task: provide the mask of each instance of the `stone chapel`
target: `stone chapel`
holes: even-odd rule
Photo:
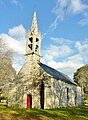
[[[82,95],[81,88],[66,75],[65,74],[50,67],[40,62],[40,58],[41,58],[40,54],[41,50],[41,35],[39,31],[38,30],[37,20],[36,15],[36,11],[34,11],[34,17],[33,15],[32,25],[30,30],[28,30],[26,40],[26,48],[25,59],[25,63],[15,78],[9,89],[9,95],[8,102],[8,106],[26,108],[32,108],[49,109],[62,107],[69,106],[74,106],[81,105],[83,100]]]

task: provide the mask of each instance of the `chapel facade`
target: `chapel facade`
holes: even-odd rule
[[[13,107],[30,108],[50,109],[55,108],[56,108],[68,106],[77,106],[82,104],[83,100],[82,95],[81,88],[66,75],[44,64],[40,62],[40,58],[41,58],[40,54],[41,50],[41,35],[39,31],[38,32],[38,27],[36,15],[36,11],[34,11],[34,15],[33,17],[31,29],[27,32],[26,43],[26,44],[25,63],[17,75],[14,81],[14,82],[9,89],[9,92],[8,105]]]

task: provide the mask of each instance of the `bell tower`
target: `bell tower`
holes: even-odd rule
[[[40,55],[41,41],[41,35],[39,31],[38,32],[38,28],[36,16],[36,11],[34,11],[34,14],[32,22],[31,29],[27,32],[27,36],[26,40],[27,38],[26,43],[26,55],[25,53],[26,57],[26,61],[31,61],[29,60],[34,61],[38,61],[39,63],[40,59]]]

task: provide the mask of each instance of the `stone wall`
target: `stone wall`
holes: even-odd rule
[[[13,87],[8,91],[10,91],[9,100],[9,106],[15,106],[22,107],[26,108],[27,106],[27,95],[31,95],[32,97],[32,108],[41,108],[41,97],[40,93],[41,89],[41,85],[43,82],[44,86],[44,108],[47,109],[57,108],[62,107],[69,106],[73,106],[81,104],[82,100],[81,99],[81,91],[80,87],[75,86],[71,84],[68,84],[60,80],[58,80],[54,78],[50,75],[45,72],[39,65],[33,62],[33,64],[32,65],[32,60],[30,65],[29,67],[29,63],[26,63],[20,71],[15,79],[15,82]],[[68,88],[68,92],[67,94],[67,90]]]
[[[77,101],[76,99],[77,104],[75,105],[82,105],[83,103],[84,98],[84,94],[81,88],[82,87],[77,86]]]
[[[72,106],[81,105],[82,100],[81,97],[82,99],[81,94],[81,88],[74,85],[68,84],[60,80],[58,80],[54,78],[51,77],[50,79],[50,77],[46,80],[44,80],[48,82],[44,82],[45,86],[45,101],[44,99],[45,103],[44,108],[49,109],[63,107],[68,106]],[[67,94],[67,90],[68,88],[68,92]]]

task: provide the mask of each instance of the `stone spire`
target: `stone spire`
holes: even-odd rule
[[[34,14],[32,22],[31,31],[33,33],[38,33],[38,28],[36,16],[36,11],[34,11]]]
[[[40,61],[40,56],[41,42],[41,35],[39,31],[38,32],[38,28],[36,16],[36,11],[34,11],[34,13],[32,21],[31,29],[29,31],[28,29],[27,36],[26,49],[26,55],[25,53],[27,60],[27,61],[31,61],[32,60],[33,61]],[[30,60],[28,59],[32,59]]]

